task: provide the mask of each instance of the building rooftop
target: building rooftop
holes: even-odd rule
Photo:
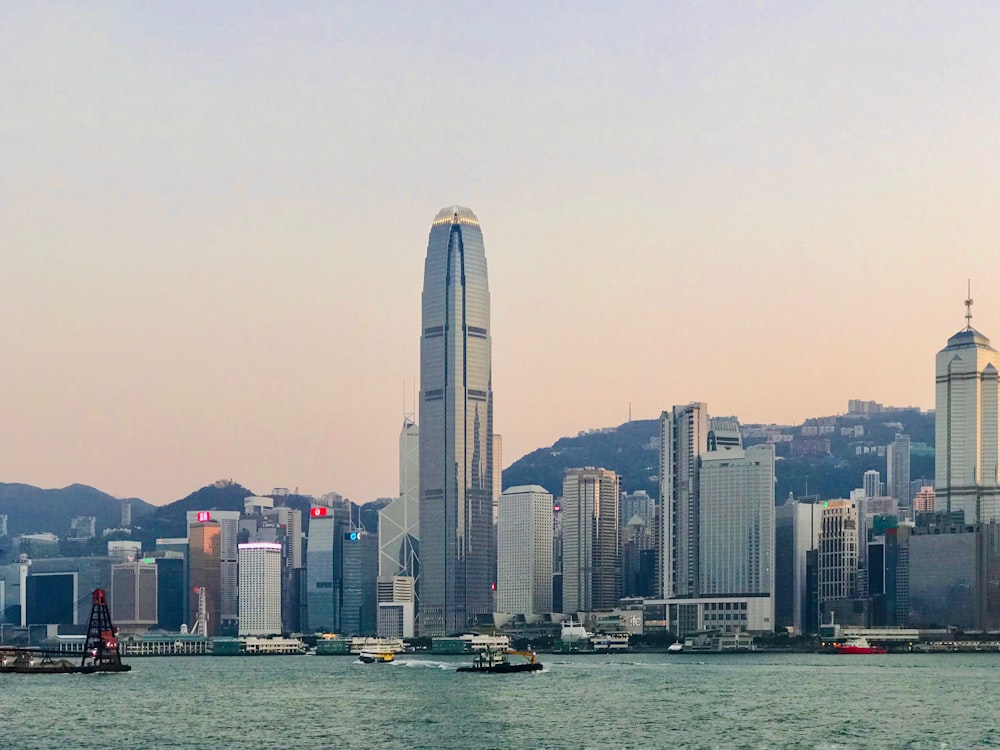
[[[980,346],[991,349],[990,340],[980,332],[970,326],[955,334],[948,339],[946,349],[963,348],[976,346]]]

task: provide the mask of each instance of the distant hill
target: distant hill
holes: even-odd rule
[[[574,437],[563,437],[550,447],[537,449],[516,461],[502,473],[503,488],[531,484],[541,485],[555,496],[561,495],[564,472],[568,469],[589,466],[601,467],[616,471],[621,477],[621,488],[627,491],[644,490],[654,497],[659,497],[658,477],[659,467],[659,420],[635,420],[613,428],[582,433]]]
[[[48,531],[63,537],[68,533],[71,519],[76,516],[95,516],[97,529],[121,526],[122,500],[87,485],[75,484],[59,489],[44,489],[25,484],[11,483],[0,483],[0,513],[7,516],[8,536],[13,537],[20,534]],[[153,506],[137,498],[129,498],[133,520],[140,518],[153,510]]]
[[[802,426],[768,426],[766,430],[791,436],[796,440],[815,438],[830,441],[830,453],[825,455],[792,457],[791,442],[776,442],[776,503],[782,504],[790,492],[798,496],[817,495],[823,498],[847,497],[851,490],[862,486],[863,472],[876,468],[886,481],[886,456],[878,454],[878,448],[889,444],[900,431],[911,437],[911,479],[925,479],[932,482],[934,474],[934,415],[914,409],[895,409],[863,417],[849,415],[807,420]],[[503,488],[526,484],[540,484],[557,497],[561,495],[563,475],[567,469],[588,466],[612,469],[620,475],[622,489],[629,492],[643,490],[659,498],[659,420],[635,420],[619,426],[562,438],[550,447],[537,449],[516,461],[503,472]],[[804,436],[802,427],[812,425],[825,430],[823,435]],[[766,437],[746,438],[747,445],[765,441]],[[862,426],[863,435],[854,435],[855,426]],[[851,435],[841,434],[850,428]]]

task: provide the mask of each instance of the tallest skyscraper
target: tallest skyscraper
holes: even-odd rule
[[[427,246],[422,302],[419,464],[421,550],[420,609],[421,634],[433,636],[465,630],[478,615],[491,612],[495,540],[492,517],[493,487],[493,402],[491,376],[490,302],[484,244],[479,222],[471,210],[456,206],[440,210],[433,222]]]

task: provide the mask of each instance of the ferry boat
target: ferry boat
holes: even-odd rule
[[[541,670],[542,666],[534,653],[502,649],[487,648],[478,652],[471,666],[458,667],[457,672],[498,673],[509,673],[532,672]],[[525,662],[511,663],[508,658],[509,654],[517,655],[525,658]]]
[[[629,648],[630,633],[624,632],[616,632],[614,633],[599,634],[592,636],[591,641],[592,649],[596,652],[600,652],[623,651]]]
[[[833,644],[834,652],[840,654],[886,654],[888,650],[879,646],[871,645],[867,639],[863,637],[859,637],[840,643]]]
[[[361,651],[359,655],[359,661],[367,664],[374,663],[388,663],[394,661],[394,653],[390,648],[384,647],[371,647]]]

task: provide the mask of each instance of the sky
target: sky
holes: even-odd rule
[[[398,434],[418,383],[422,268],[431,221],[441,206],[470,206],[482,224],[490,275],[496,431],[503,435],[503,464],[581,430],[656,416],[674,404],[706,400],[712,414],[779,424],[843,412],[850,397],[933,409],[935,353],[963,326],[967,280],[972,278],[973,326],[1000,341],[1000,44],[1000,5],[989,3],[632,2],[628,3],[95,2],[0,3],[0,481],[59,487],[79,481],[118,496],[165,504],[223,477],[262,493],[279,486],[313,495],[337,491],[358,502],[398,494]]]

